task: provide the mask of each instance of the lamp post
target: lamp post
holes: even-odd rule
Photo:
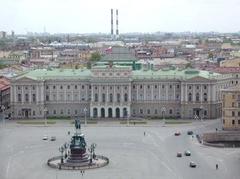
[[[45,124],[45,128],[47,125],[47,116],[46,118],[47,108],[45,106],[43,112],[44,110],[44,116]]]
[[[163,121],[163,126],[165,126],[165,116],[166,108],[164,107],[162,107],[162,111]]]
[[[85,118],[85,126],[87,126],[87,121],[86,117],[87,113],[86,115],[87,111],[87,108],[85,106],[84,110]]]
[[[4,117],[5,106],[3,104],[1,107],[2,114],[3,126],[5,123],[5,115]]]

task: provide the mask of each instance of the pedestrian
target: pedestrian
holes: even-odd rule
[[[218,164],[216,164],[216,171],[218,168]]]
[[[144,137],[146,134],[144,130],[144,132]]]

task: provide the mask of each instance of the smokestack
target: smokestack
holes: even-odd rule
[[[116,34],[117,38],[119,35],[118,22],[118,9],[116,9]]]
[[[113,9],[111,9],[111,35],[113,38]]]

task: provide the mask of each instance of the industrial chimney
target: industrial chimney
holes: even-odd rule
[[[113,38],[113,9],[111,9],[111,35]]]
[[[116,9],[116,36],[118,39],[119,35],[118,22],[118,9]]]

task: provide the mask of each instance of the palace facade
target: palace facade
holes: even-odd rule
[[[201,71],[193,69],[184,69],[168,68],[157,70],[147,67],[136,70],[131,66],[103,65],[99,65],[88,69],[37,69],[15,77],[11,82],[11,117],[17,119],[53,117],[60,117],[87,116],[93,118],[121,118],[125,117],[174,118],[199,118],[209,119],[221,117],[222,112],[221,97],[220,90],[234,85],[240,81],[237,74],[223,75],[206,71]]]

